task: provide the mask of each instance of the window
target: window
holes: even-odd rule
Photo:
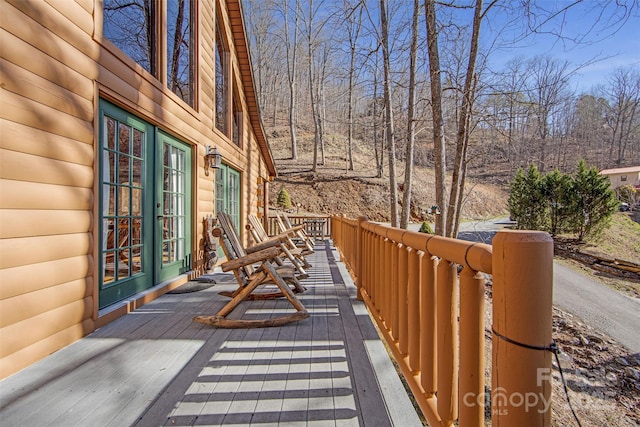
[[[193,105],[194,92],[193,87],[195,81],[194,76],[193,24],[192,20],[193,12],[193,2],[186,0],[168,0],[167,5],[167,30],[166,34],[167,52],[167,87],[179,96],[190,105]]]
[[[104,0],[103,19],[103,32],[105,37],[157,79],[165,81],[164,70],[166,70],[166,87],[191,106],[195,106],[195,69],[195,14],[195,0]],[[167,22],[166,27],[160,28],[156,23]],[[166,58],[162,54],[163,44],[166,48]]]
[[[155,36],[156,30],[155,22],[156,10],[156,2],[141,0],[104,0],[104,8],[103,21],[104,35],[120,49],[150,73],[156,76],[155,58],[156,44]]]
[[[241,147],[242,135],[243,110],[238,93],[237,86],[234,81],[233,89],[230,89],[230,84],[232,80],[229,75],[230,66],[228,62],[228,50],[220,22],[219,18],[216,23],[215,71],[215,121],[217,129],[226,135],[237,146]]]
[[[627,180],[627,175],[622,175],[621,178],[621,182],[626,182]]]
[[[242,109],[242,105],[239,100],[237,93],[234,89],[233,104],[232,129],[232,142],[241,148],[242,126],[243,118]]]
[[[216,127],[226,135],[226,125],[227,103],[226,99],[227,95],[226,91],[227,83],[227,71],[226,62],[228,55],[226,54],[227,50],[220,24],[220,20],[219,17],[216,21],[215,63],[215,119]]]

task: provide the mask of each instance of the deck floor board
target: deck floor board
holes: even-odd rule
[[[193,316],[215,314],[227,300],[217,293],[236,289],[233,279],[193,293],[168,294],[111,323],[41,361],[0,382],[0,423],[4,426],[32,425],[171,426],[222,425],[257,426],[408,426],[421,424],[386,354],[362,303],[355,300],[355,289],[329,241],[317,244],[316,253],[310,257],[309,279],[302,281],[308,290],[299,297],[310,313],[310,318],[277,328],[239,329],[219,329],[192,322]],[[261,318],[281,315],[293,311],[287,300],[244,301],[228,318]],[[371,361],[387,360],[383,364]],[[385,390],[394,390],[390,396]]]

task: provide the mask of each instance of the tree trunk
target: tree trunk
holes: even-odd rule
[[[426,0],[425,5],[429,67],[432,108],[434,155],[434,163],[436,187],[436,203],[441,211],[441,215],[436,215],[435,222],[435,234],[444,236],[445,232],[447,209],[447,200],[445,179],[446,165],[446,157],[444,131],[444,125],[442,109],[442,88],[436,22],[435,0]]]
[[[354,170],[353,163],[353,154],[352,150],[353,144],[353,93],[355,66],[355,56],[356,52],[354,43],[351,46],[351,53],[349,75],[348,100],[348,141],[347,152],[348,170]]]
[[[289,123],[291,143],[291,159],[297,160],[298,156],[297,149],[296,120],[296,74],[297,52],[298,18],[299,0],[296,0],[296,11],[294,21],[294,28],[293,43],[290,45],[290,40],[288,20],[288,9],[287,0],[284,0],[283,8],[284,12],[284,18],[285,34],[287,57],[287,67],[290,96],[289,101]]]
[[[347,156],[348,170],[354,170],[353,157],[353,136],[354,120],[353,115],[354,91],[356,52],[358,38],[362,22],[362,6],[359,2],[354,8],[349,5],[349,10],[344,10],[347,15],[349,44],[350,44],[350,64],[349,71],[348,94],[348,135]],[[357,8],[357,17],[353,18],[356,13]]]
[[[373,133],[376,168],[376,178],[381,178],[383,175],[383,149],[382,144],[379,140],[378,123],[378,114],[379,116],[378,107],[378,54],[376,51],[375,60],[375,67],[373,87]]]
[[[307,24],[307,62],[308,70],[309,92],[311,110],[314,126],[314,138],[313,157],[312,172],[316,173],[318,162],[318,150],[320,143],[319,138],[320,136],[319,131],[320,127],[319,118],[319,113],[317,110],[317,100],[314,88],[314,74],[313,65],[314,51],[312,42],[313,20],[313,0],[309,0],[309,14]]]
[[[475,7],[470,51],[464,86],[462,94],[462,104],[460,110],[457,134],[456,139],[456,150],[453,168],[449,204],[447,211],[446,230],[445,236],[450,237],[455,237],[454,230],[457,227],[455,223],[456,218],[459,218],[458,211],[461,205],[462,197],[463,177],[467,175],[463,173],[463,168],[466,168],[466,160],[465,156],[468,139],[470,119],[472,111],[474,91],[471,85],[475,86],[475,67],[478,50],[479,37],[482,14],[482,0],[477,0]]]
[[[383,65],[384,63],[384,96],[386,112],[385,121],[385,125],[387,132],[386,138],[389,151],[388,159],[389,165],[389,196],[391,223],[391,227],[397,227],[398,223],[398,203],[396,177],[396,164],[395,141],[393,117],[393,112],[391,96],[391,83],[389,45],[388,26],[386,11],[386,0],[380,0],[380,11],[382,31]]]
[[[415,112],[415,101],[416,62],[418,42],[418,18],[420,6],[419,0],[414,0],[414,11],[412,23],[412,34],[410,54],[410,67],[408,103],[407,124],[407,141],[405,163],[404,190],[401,216],[400,223],[400,228],[407,229],[410,218],[411,208],[412,184],[415,134],[415,122],[414,118]]]
[[[326,115],[325,82],[326,84],[326,67],[328,60],[328,48],[325,42],[323,50],[323,57],[321,65],[318,86],[318,100],[319,104],[318,107],[319,125],[318,129],[321,155],[321,165],[326,165],[325,146],[325,141],[324,137],[325,133]]]

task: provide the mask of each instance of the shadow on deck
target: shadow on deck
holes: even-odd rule
[[[0,421],[3,426],[32,425],[139,426],[232,425],[312,425],[409,426],[421,424],[362,303],[355,300],[355,286],[329,241],[316,245],[316,252],[311,258],[310,278],[302,282],[309,290],[300,296],[312,316],[302,321],[276,328],[229,330],[212,328],[190,321],[196,315],[216,313],[226,301],[217,292],[236,288],[231,275],[215,274],[216,281],[227,276],[229,281],[197,292],[168,294],[113,322],[66,348],[0,382]],[[244,302],[231,316],[257,317],[275,314],[290,307],[286,300]]]

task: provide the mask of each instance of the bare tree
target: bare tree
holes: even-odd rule
[[[605,120],[606,110],[609,108],[606,99],[587,94],[583,94],[575,100],[574,112],[575,110],[573,131],[579,147],[578,153],[588,164],[597,166],[602,169],[605,164],[605,156],[597,153],[603,153],[603,148],[602,144],[605,139],[604,131],[607,125]]]
[[[261,0],[249,0],[246,4],[248,8],[245,19],[248,29],[248,37],[252,63],[256,80],[256,89],[258,93],[258,101],[264,116],[268,113],[267,108],[270,107],[271,126],[275,127],[277,123],[278,109],[279,102],[283,95],[280,86],[285,83],[281,79],[285,67],[281,48],[283,44],[277,39],[272,31],[277,25],[271,1]]]
[[[326,98],[325,93],[327,74],[327,70],[329,62],[329,54],[330,50],[328,42],[324,41],[322,44],[321,54],[318,59],[317,88],[318,118],[318,128],[320,155],[321,159],[319,164],[326,165],[325,144],[325,133],[327,120],[326,119]]]
[[[348,170],[354,170],[353,159],[353,137],[354,119],[353,115],[354,103],[354,92],[355,76],[356,72],[355,68],[357,51],[356,50],[360,31],[362,27],[362,0],[358,0],[357,4],[352,4],[352,0],[343,0],[343,9],[346,16],[345,23],[349,46],[350,61],[348,81],[348,133],[347,154]]]
[[[632,142],[632,135],[636,135],[635,144],[638,144],[638,130],[640,130],[640,124],[638,117],[640,114],[640,74],[630,68],[618,68],[612,74],[609,80],[607,94],[611,101],[611,106],[608,111],[607,117],[607,121],[611,130],[611,139],[609,153],[609,161],[619,166],[623,163],[628,145]]]
[[[288,0],[283,0],[283,4],[282,8],[284,23],[284,33],[287,62],[287,74],[289,86],[289,123],[291,143],[291,158],[296,161],[298,157],[297,148],[296,121],[296,113],[297,102],[296,86],[297,76],[296,71],[297,65],[298,41],[299,4],[299,0],[295,0],[295,10],[293,14],[293,34],[291,37],[289,26],[289,11]]]
[[[436,215],[435,226],[435,233],[439,235],[445,235],[447,198],[446,191],[446,152],[444,130],[444,123],[442,109],[442,88],[440,62],[438,44],[438,35],[435,0],[425,0],[425,9],[428,53],[429,55],[429,69],[431,92],[432,115],[433,127],[434,161],[436,193],[436,204],[441,208],[441,215]]]
[[[398,223],[398,202],[396,176],[396,148],[394,128],[393,107],[391,99],[391,75],[390,66],[389,39],[388,20],[386,4],[386,0],[380,0],[380,12],[381,28],[382,32],[381,37],[381,42],[383,53],[383,59],[384,77],[383,81],[384,87],[385,121],[386,139],[388,152],[389,174],[389,200],[390,206],[391,226],[397,227]]]
[[[304,31],[306,36],[308,85],[310,106],[314,127],[314,134],[313,157],[312,171],[316,173],[318,164],[324,164],[324,142],[322,114],[322,104],[323,91],[322,87],[324,83],[326,66],[328,59],[328,47],[320,38],[324,27],[328,21],[326,17],[314,24],[314,18],[321,17],[320,11],[323,9],[324,3],[322,0],[314,7],[314,0],[308,0],[308,9],[303,17],[304,23]],[[320,162],[318,160],[318,150],[322,149],[322,158]],[[320,52],[317,59],[315,54],[319,51]],[[318,50],[318,47],[325,47],[323,49]]]
[[[407,140],[405,158],[405,165],[404,188],[402,208],[400,222],[400,227],[406,229],[409,223],[411,208],[412,185],[416,123],[415,119],[416,89],[417,57],[419,31],[418,30],[418,21],[420,9],[420,4],[419,0],[414,0],[414,11],[412,21],[410,57],[409,78],[408,108],[407,115]]]
[[[379,85],[378,81],[379,67],[379,58],[378,51],[376,50],[374,62],[375,63],[374,70],[372,111],[373,119],[373,132],[374,148],[376,164],[376,177],[380,179],[383,175],[384,155],[383,143],[379,138],[379,131],[378,127],[379,121],[379,113],[378,109],[379,105],[378,98],[378,89]]]
[[[452,178],[451,190],[447,212],[446,229],[446,235],[452,237],[457,236],[457,229],[464,192],[467,162],[466,156],[470,131],[470,125],[477,81],[475,74],[481,23],[483,16],[498,0],[492,1],[484,12],[483,9],[483,0],[477,0],[475,4],[469,53],[464,86],[462,90],[462,100],[459,114],[456,141],[456,147]]]
[[[530,85],[527,90],[529,98],[533,105],[536,124],[536,130],[538,154],[538,165],[541,172],[550,168],[547,162],[548,148],[550,132],[550,121],[557,108],[562,105],[563,101],[570,95],[567,90],[570,74],[568,62],[558,60],[548,56],[536,56],[528,62],[528,68],[531,72]]]

